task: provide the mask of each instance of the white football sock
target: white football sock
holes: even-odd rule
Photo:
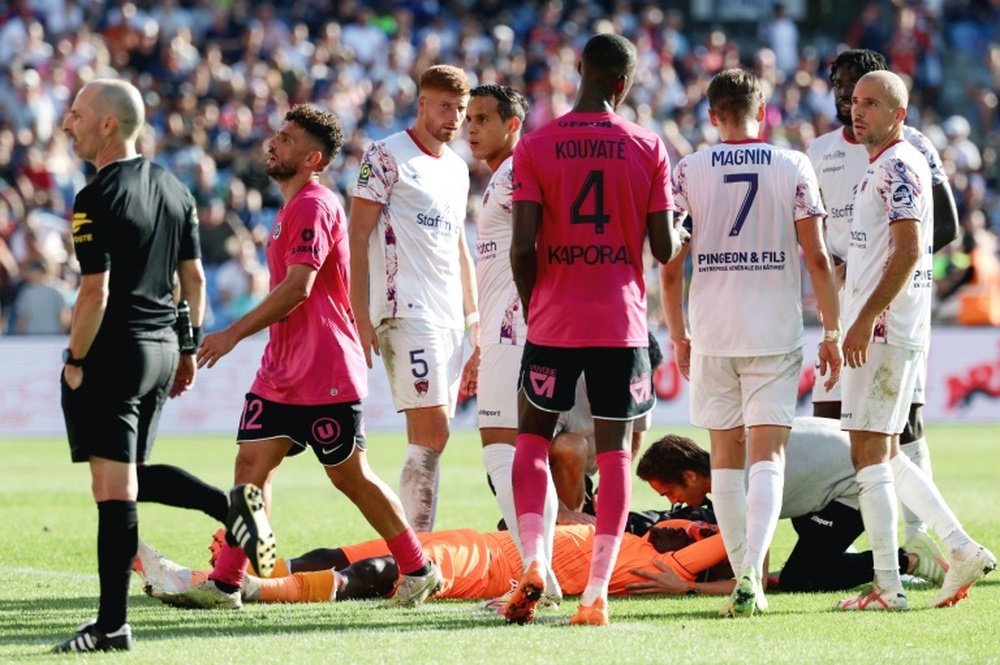
[[[746,502],[746,551],[740,571],[733,571],[738,576],[744,566],[752,566],[759,577],[764,575],[764,560],[773,537],[781,510],[784,479],[783,472],[783,465],[772,461],[761,461],[750,465]]]
[[[746,552],[746,521],[747,497],[743,469],[711,469],[712,487],[712,503],[716,517],[734,575],[738,575]]]
[[[943,498],[933,481],[927,476],[905,455],[896,454],[890,461],[897,496],[904,506],[909,508],[941,538],[948,551],[952,552],[964,550],[972,541],[953,512]]]
[[[899,446],[900,450],[925,474],[928,479],[932,478],[932,470],[930,452],[925,436],[919,439]],[[903,542],[909,542],[917,532],[926,529],[925,522],[913,511],[908,508],[904,502],[901,515],[904,526],[904,533]]]
[[[893,487],[893,475],[889,464],[881,463],[868,466],[856,472],[856,476],[860,488],[859,501],[863,521],[872,552],[876,585],[886,592],[898,592],[902,587],[899,573],[897,524],[898,514],[896,500]]]

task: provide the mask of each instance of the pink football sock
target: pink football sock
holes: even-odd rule
[[[600,477],[600,485],[597,500],[597,511],[596,528],[591,567],[587,586],[581,599],[581,605],[591,605],[597,598],[606,599],[608,587],[612,571],[617,558],[627,517],[631,496],[630,453],[626,451],[607,451],[597,455],[596,460]]]
[[[396,562],[401,574],[408,575],[420,570],[427,564],[428,560],[412,528],[407,528],[398,535],[386,541],[389,550]]]
[[[208,579],[231,585],[238,588],[242,586],[248,559],[241,548],[226,544],[218,553],[214,567]]]
[[[512,484],[517,523],[524,559],[525,566],[536,559],[544,550],[544,523],[543,518],[547,484],[547,469],[550,441],[543,437],[531,434],[518,434],[515,441],[515,452],[512,469]]]

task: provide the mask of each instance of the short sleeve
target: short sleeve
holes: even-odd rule
[[[874,175],[877,194],[890,224],[897,221],[911,219],[919,220],[923,218],[921,187],[917,172],[905,161],[898,158],[891,158],[880,163]]]
[[[543,201],[540,181],[534,166],[534,161],[531,152],[531,142],[523,138],[515,147],[513,163],[513,202],[528,201],[539,203]]]
[[[669,158],[666,148],[662,141],[656,136],[655,151],[655,170],[647,211],[652,212],[658,212],[674,209],[674,199],[670,174],[671,172]]]
[[[193,197],[188,193],[187,200],[185,204],[185,215],[178,259],[181,261],[197,259],[201,258],[199,223],[197,208]]]
[[[95,274],[109,271],[111,266],[110,243],[108,224],[109,213],[99,196],[99,192],[92,187],[86,187],[80,191],[75,199],[72,226],[72,234],[75,252],[81,269],[81,274]]]
[[[690,164],[690,160],[685,156],[677,165],[671,175],[671,185],[673,204],[678,211],[690,212],[690,205],[687,198],[687,177]]]
[[[810,161],[805,156],[797,154],[799,165],[796,187],[794,217],[796,221],[813,217],[825,217],[827,213],[823,205],[817,177]]]
[[[286,265],[305,264],[318,269],[322,266],[331,250],[335,225],[338,220],[335,212],[317,198],[303,197],[292,203],[285,214],[283,222],[290,233],[284,256]]]
[[[931,141],[923,134],[917,130],[913,130],[907,134],[907,141],[916,148],[923,155],[927,162],[930,169],[932,186],[936,186],[944,183],[948,181],[947,175],[944,169],[942,161],[938,152]]]
[[[379,141],[372,144],[365,153],[359,171],[354,196],[384,205],[388,204],[393,188],[398,179],[398,168],[396,160],[387,148],[384,142]]]

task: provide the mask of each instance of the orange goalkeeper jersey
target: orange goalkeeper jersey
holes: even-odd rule
[[[417,534],[425,553],[440,567],[445,584],[436,598],[493,598],[506,593],[520,576],[522,569],[520,557],[509,531],[483,533],[469,529],[455,530]],[[715,535],[676,551],[659,554],[646,538],[625,533],[610,583],[609,594],[622,596],[628,583],[645,581],[630,571],[635,568],[658,572],[652,561],[662,560],[682,579],[693,580],[698,573],[717,564],[727,558],[720,535]],[[557,526],[554,541],[553,569],[565,594],[580,595],[587,584],[595,529],[589,525]],[[341,548],[348,560],[353,563],[362,559],[390,555],[384,540],[375,540]],[[660,525],[684,528],[692,522],[686,520],[670,520]]]

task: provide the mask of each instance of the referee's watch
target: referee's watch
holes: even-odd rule
[[[63,350],[62,355],[62,360],[64,364],[76,367],[82,367],[84,362],[84,358],[74,358],[70,349],[68,347]]]

